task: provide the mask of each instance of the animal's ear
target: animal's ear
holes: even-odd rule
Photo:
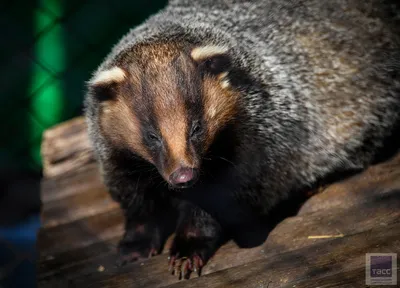
[[[219,75],[223,73],[229,72],[232,62],[227,48],[222,46],[200,46],[202,47],[197,47],[192,50],[191,55],[192,59],[199,65],[204,72],[209,73],[215,75]]]
[[[118,67],[113,67],[113,68],[106,70],[101,71],[96,73],[93,77],[88,83],[89,89],[93,96],[100,101],[104,101],[111,100],[115,99],[116,95],[116,90],[119,84],[123,82],[126,78],[126,72]]]

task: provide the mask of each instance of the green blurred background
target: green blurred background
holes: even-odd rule
[[[21,0],[7,1],[2,0],[0,4],[0,25],[2,29],[0,52],[0,118],[0,251],[0,287],[33,287],[33,255],[26,263],[16,256],[20,253],[32,252],[35,242],[35,233],[40,224],[38,214],[40,205],[39,188],[41,169],[40,145],[43,131],[56,124],[82,114],[82,104],[85,82],[114,45],[128,30],[165,6],[167,0],[129,0],[47,0],[25,1]]]
[[[49,127],[73,117],[81,113],[84,84],[92,72],[122,35],[166,4],[165,0],[140,1],[114,0],[73,0],[63,1],[51,0],[16,1],[0,4],[0,22],[5,29],[2,41],[0,59],[2,77],[0,81],[1,92],[1,130],[3,135],[0,150],[0,169],[25,169],[41,171],[40,146],[42,132]]]

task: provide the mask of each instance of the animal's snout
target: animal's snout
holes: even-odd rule
[[[176,170],[171,174],[169,178],[169,182],[174,186],[178,188],[186,188],[191,186],[197,181],[199,174],[198,169],[194,168],[185,167],[181,167]]]

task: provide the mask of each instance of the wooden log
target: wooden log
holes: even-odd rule
[[[63,174],[58,176],[43,179],[41,185],[41,199],[44,205],[50,201],[60,200],[65,197],[73,195],[77,195],[88,191],[92,191],[96,189],[105,189],[101,179],[97,164],[93,163],[92,164],[83,166],[78,169]]]
[[[95,267],[97,267],[103,263],[102,261],[98,262],[97,258],[101,258],[108,257],[112,258],[115,254],[117,245],[120,239],[120,236],[110,238],[106,241],[97,242],[87,246],[79,247],[75,249],[68,250],[58,253],[41,257],[38,262],[37,269],[38,272],[37,277],[38,280],[55,278],[61,283],[60,279],[67,279],[69,276],[62,271],[72,271],[77,274],[80,273],[80,270],[93,263],[100,263]]]
[[[115,269],[114,265],[117,259],[117,252],[116,250],[120,237],[115,237],[103,242],[94,243],[88,246],[81,247],[53,255],[41,258],[38,264],[38,273],[37,278],[40,284],[45,286],[50,284],[57,285],[65,283],[71,279],[82,277],[92,274],[97,274],[100,266],[105,270]],[[174,235],[172,235],[167,241],[164,249],[162,252],[163,256],[157,256],[157,259],[166,259],[165,255],[171,245]]]
[[[43,135],[42,147],[41,148],[43,163],[43,173],[44,177],[52,177],[72,171],[94,161],[92,148],[89,142],[85,120],[82,116],[60,124],[45,131]]]
[[[66,197],[61,200],[56,200],[50,201],[44,205],[41,215],[42,217],[42,228],[52,227],[77,220],[86,217],[114,210],[119,208],[118,203],[112,200],[107,190],[95,187],[90,190],[87,190],[83,193]]]
[[[73,172],[66,173],[63,177],[58,176],[42,180],[41,195],[43,204],[41,213],[42,229],[70,222],[86,217],[115,209],[119,206],[111,197],[102,182],[99,173],[98,168],[96,164],[92,164],[84,166],[80,169]]]
[[[343,238],[379,227],[390,227],[400,221],[400,199],[398,191],[393,191],[390,197],[382,199],[377,203],[365,203],[352,209],[332,209],[311,214],[289,218],[284,221],[273,230],[265,244],[251,249],[239,249],[234,243],[229,243],[220,249],[205,267],[203,271],[204,275],[227,269],[262,259],[267,259],[275,255],[312,246],[338,238]],[[132,287],[162,287],[168,284],[172,284],[178,281],[177,277],[168,276],[165,256],[160,256],[138,263],[134,263],[122,268],[115,268],[114,263],[116,259],[115,253],[109,253],[90,261],[67,267],[52,267],[57,273],[41,278],[43,287],[50,287],[61,284],[67,284],[74,287],[91,283],[97,283],[98,287],[115,287],[109,283],[120,282]],[[105,267],[101,274],[97,270],[100,266]],[[68,256],[64,263],[69,263]],[[63,277],[61,282],[59,276]]]
[[[280,254],[226,270],[222,270],[196,279],[192,279],[189,283],[183,281],[166,287],[171,288],[190,287],[197,288],[210,287],[208,288],[221,287],[266,287],[271,288],[287,286],[296,281],[303,280],[311,280],[317,278],[333,276],[333,274],[344,273],[352,270],[355,271],[365,268],[365,253],[392,253],[398,250],[400,243],[399,233],[400,229],[400,222],[386,227],[375,229],[345,237],[336,239],[301,249]],[[126,287],[127,283],[114,277],[105,282],[97,282],[85,283],[85,287],[107,287],[109,288]],[[357,282],[361,282],[365,278],[365,274],[357,272],[349,277],[357,277]],[[133,284],[129,287],[140,287]],[[78,285],[74,287],[84,287]]]
[[[133,287],[163,287],[177,282],[177,278],[166,274],[166,263],[165,255],[117,269],[113,266],[115,261],[115,243],[123,234],[123,220],[120,210],[110,200],[101,181],[87,136],[84,118],[77,118],[53,128],[45,133],[42,149],[45,179],[42,185],[42,198],[44,205],[42,217],[46,227],[40,231],[38,242],[40,253],[39,271],[40,287],[78,287],[89,286],[93,283],[94,287],[121,287],[126,285]],[[204,269],[204,277],[211,277],[217,271],[224,270],[236,277],[234,267],[255,261],[263,263],[270,257],[276,257],[281,253],[290,253],[320,247],[321,243],[338,241],[333,238],[309,239],[304,236],[335,236],[343,234],[339,239],[348,238],[361,233],[392,227],[399,228],[396,221],[399,217],[400,166],[400,155],[383,164],[371,167],[365,172],[328,187],[305,203],[297,217],[286,219],[272,232],[264,245],[251,249],[238,249],[232,242],[221,248]],[[331,275],[350,273],[360,268],[350,265],[330,273],[317,273],[313,279],[320,279],[329,285]],[[307,278],[289,278],[285,285],[307,285]],[[255,283],[244,280],[244,288]],[[356,247],[359,243],[348,242]],[[216,276],[217,282],[223,279]],[[92,210],[86,208],[90,205]]]
[[[115,237],[121,236],[123,233],[123,216],[120,209],[115,209],[113,210],[88,217],[62,225],[39,230],[38,237],[38,249],[41,258],[45,258],[49,256],[53,256],[55,253],[59,253],[81,247],[87,246],[91,244],[109,240]]]
[[[355,268],[345,269],[348,267],[344,267],[343,271],[336,273],[331,274],[327,276],[317,277],[312,277],[308,279],[304,280],[291,281],[289,284],[282,286],[282,288],[308,288],[312,287],[325,288],[344,288],[365,287],[365,267]]]

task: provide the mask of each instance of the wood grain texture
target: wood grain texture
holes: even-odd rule
[[[78,194],[85,193],[90,190],[92,191],[95,189],[105,189],[101,179],[98,167],[95,163],[85,165],[72,171],[67,172],[62,175],[57,176],[49,178],[43,178],[41,185],[41,199],[44,205],[49,201],[60,200],[65,197]]]
[[[292,282],[306,279],[311,280],[322,277],[327,277],[333,274],[343,273],[352,269],[353,270],[365,269],[365,253],[393,253],[394,249],[400,245],[400,240],[399,235],[400,223],[396,223],[388,226],[316,244],[311,246],[266,258],[226,270],[221,270],[209,275],[190,280],[190,283],[180,282],[166,287],[170,288],[191,287],[195,288],[236,287],[264,287],[273,288],[288,285]],[[109,285],[102,285],[102,287],[124,287],[124,281],[111,281],[116,279],[109,280]],[[361,282],[366,276],[361,274],[353,274],[353,277],[358,277],[356,282]],[[87,287],[99,287],[97,283],[91,283]],[[313,285],[307,287],[318,287]]]
[[[38,273],[37,278],[40,282],[44,279],[52,279],[57,280],[54,282],[63,282],[59,279],[68,279],[68,273],[71,273],[75,275],[81,275],[85,271],[87,266],[91,266],[92,262],[97,264],[93,267],[97,268],[105,262],[97,259],[107,257],[116,259],[115,254],[117,245],[120,239],[120,236],[110,238],[106,241],[102,241],[93,243],[92,244],[61,252],[51,255],[44,256],[39,259],[37,267]]]
[[[52,227],[77,220],[86,217],[113,210],[119,207],[119,204],[111,199],[107,190],[105,189],[95,187],[87,190],[84,193],[68,196],[61,200],[56,200],[50,201],[44,206],[41,214],[42,218],[42,226],[45,228]]]
[[[44,132],[41,150],[43,162],[43,173],[44,177],[52,177],[72,171],[94,161],[92,150],[87,133],[87,128],[84,117],[79,117],[60,124]]]
[[[310,277],[306,280],[300,279],[302,280],[292,281],[288,284],[281,287],[284,288],[310,288],[314,287],[323,288],[351,288],[366,287],[365,282],[365,267],[352,268],[345,267],[342,271],[337,273],[333,273],[326,276],[316,277]],[[379,287],[378,285],[373,287]]]
[[[38,234],[38,249],[40,252],[40,257],[45,258],[49,256],[54,256],[55,253],[59,253],[81,247],[87,246],[91,244],[108,240],[123,234],[123,216],[121,211],[119,208],[107,212],[101,213],[62,225],[41,229]]]
[[[381,164],[372,166],[364,172],[326,187],[306,201],[296,216],[284,219],[272,231],[263,245],[248,249],[240,249],[232,241],[223,246],[203,269],[203,276],[199,278],[193,275],[190,281],[181,281],[168,273],[166,256],[172,237],[168,241],[163,254],[119,268],[115,268],[116,246],[123,233],[124,220],[117,204],[112,200],[103,184],[88,141],[84,118],[77,118],[46,131],[42,148],[45,170],[41,193],[43,205],[42,216],[43,226],[38,235],[38,248],[40,256],[38,262],[38,287],[215,287],[363,287],[365,282],[365,252],[400,252],[400,153],[395,157]]]
[[[394,192],[391,196],[383,198],[377,202],[368,202],[356,207],[352,210],[344,209],[330,210],[323,212],[289,218],[280,223],[271,233],[264,245],[249,249],[240,249],[233,243],[229,243],[221,248],[206,266],[203,271],[204,275],[227,269],[262,259],[267,259],[275,255],[305,248],[331,241],[336,238],[309,239],[310,236],[343,235],[339,238],[347,237],[380,227],[389,227],[400,222],[400,193]],[[177,277],[171,276],[167,271],[166,256],[158,256],[148,260],[131,264],[119,269],[113,266],[117,256],[113,253],[105,253],[92,261],[80,263],[74,267],[69,267],[60,272],[66,284],[76,287],[85,286],[85,283],[97,283],[98,287],[113,287],[109,282],[120,281],[131,287],[161,287],[178,282]],[[49,287],[55,283],[64,283],[55,275],[43,279]],[[101,264],[106,270],[99,274],[97,269]],[[60,268],[53,265],[54,270]]]

